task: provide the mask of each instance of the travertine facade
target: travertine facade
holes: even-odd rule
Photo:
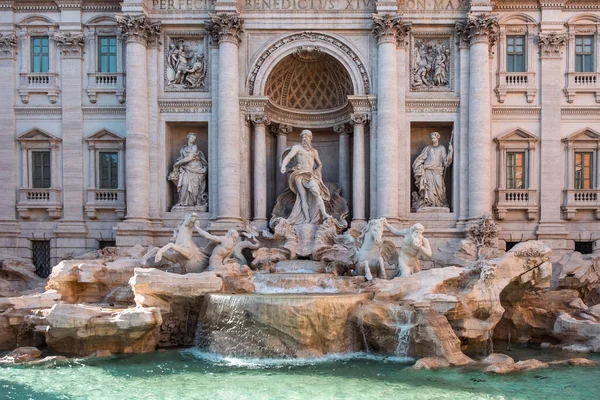
[[[178,193],[167,177],[192,131],[196,136],[195,146],[207,157],[207,211],[197,212],[200,226],[220,235],[229,228],[250,221],[265,228],[277,198],[286,186],[286,176],[280,173],[280,159],[286,148],[300,142],[300,131],[310,128],[323,165],[323,183],[337,184],[350,209],[350,224],[361,227],[370,218],[385,217],[391,225],[406,227],[422,222],[434,249],[452,238],[461,238],[469,222],[491,211],[501,224],[503,242],[542,239],[555,250],[574,249],[575,243],[600,241],[600,3],[592,0],[400,0],[393,2],[366,0],[111,0],[1,0],[0,5],[0,182],[0,247],[7,252],[32,258],[32,241],[49,241],[53,263],[70,254],[98,248],[99,241],[113,241],[122,246],[166,244],[186,209],[177,205]],[[440,132],[440,146],[453,145],[453,160],[434,176],[443,178],[447,206],[416,213],[410,195],[417,190],[411,165],[430,141],[431,132]]]

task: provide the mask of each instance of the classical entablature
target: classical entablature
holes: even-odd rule
[[[278,38],[263,49],[253,62],[247,82],[248,92],[253,98],[268,98],[265,110],[273,122],[310,127],[330,126],[349,121],[352,108],[347,96],[364,96],[370,92],[370,79],[366,71],[365,64],[351,45],[333,35],[313,32],[300,32]]]

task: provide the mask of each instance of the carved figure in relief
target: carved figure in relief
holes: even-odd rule
[[[446,168],[452,163],[453,157],[453,149],[451,141],[448,146],[448,152],[443,146],[439,144],[440,134],[437,132],[432,132],[430,136],[433,143],[425,147],[413,163],[413,169],[415,184],[418,189],[417,196],[413,195],[413,206],[417,211],[421,208],[426,207],[448,207],[446,196],[446,189],[444,180]]]
[[[394,264],[397,256],[397,251],[394,244],[389,240],[383,240],[383,234],[387,221],[383,218],[370,220],[363,229],[358,239],[359,248],[356,255],[357,260],[356,265],[356,274],[364,276],[370,282],[373,278],[371,268],[375,268],[380,279],[386,279],[386,275],[385,268],[386,264]]]
[[[190,49],[183,39],[172,42],[169,46],[169,50],[167,56],[167,69],[166,73],[167,77],[167,85],[173,87],[179,87],[189,89],[205,88],[206,84],[206,71],[204,59],[204,55],[197,50]]]
[[[213,235],[201,229],[197,222],[193,225],[197,233],[202,237],[210,241],[212,246],[216,246],[211,250],[208,266],[208,270],[214,270],[229,264],[235,263],[235,261],[232,257],[239,239],[239,234],[237,230],[232,228],[228,230],[224,236],[219,236]]]
[[[399,252],[398,262],[396,268],[395,277],[401,277],[408,276],[417,272],[421,271],[421,266],[419,256],[424,255],[428,257],[432,257],[432,251],[429,242],[423,235],[425,229],[422,224],[417,223],[408,229],[396,229],[385,220],[385,227],[395,235],[404,236],[404,240]]]
[[[435,45],[430,41],[420,40],[416,40],[413,50],[412,79],[412,88],[425,88],[448,86],[450,79],[450,48],[440,40]]]
[[[186,215],[175,231],[169,243],[158,250],[155,256],[155,260],[158,264],[163,258],[174,263],[179,263],[185,273],[196,273],[204,271],[209,263],[209,255],[197,246],[193,238],[193,230],[196,225],[197,219],[196,213],[191,213]]]
[[[193,207],[201,211],[207,211],[208,204],[207,181],[207,161],[202,151],[197,148],[196,141],[196,135],[190,132],[187,136],[188,143],[180,150],[180,154],[173,166],[173,171],[169,174],[168,179],[176,185],[178,194],[178,199],[175,206],[186,207]]]
[[[284,152],[282,156],[281,169],[282,174],[287,173],[286,166],[295,158],[296,164],[291,170],[288,181],[290,190],[297,196],[291,213],[287,219],[293,224],[317,224],[330,217],[326,210],[324,201],[330,201],[330,192],[322,180],[322,163],[316,149],[312,147],[312,132],[304,129],[301,133],[302,143],[294,146]]]

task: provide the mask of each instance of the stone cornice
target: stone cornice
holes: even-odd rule
[[[83,1],[81,0],[54,0],[57,5],[60,9],[80,9],[82,5]]]
[[[62,115],[62,107],[14,107],[14,111],[15,115],[24,115],[28,116],[35,115],[42,115],[49,116],[51,115],[58,116]]]
[[[549,33],[540,33],[538,36],[538,43],[540,47],[540,58],[562,58],[562,50],[566,44],[568,40],[568,33],[561,33],[551,32]]]
[[[64,58],[83,58],[83,50],[85,43],[85,38],[83,33],[73,33],[69,31],[64,32],[56,32],[53,37],[57,45],[60,47],[62,56]]]
[[[6,35],[0,33],[0,59],[14,59],[16,54],[17,39],[15,34],[11,33]]]
[[[401,46],[405,45],[405,39],[412,26],[412,22],[406,22],[402,20],[402,15],[396,14],[372,14],[373,24],[372,32],[375,36],[378,42],[381,43],[391,42]]]
[[[243,31],[243,19],[241,19],[239,14],[224,14],[208,13],[210,19],[207,24],[207,29],[210,33],[214,43],[230,42],[238,45],[241,39],[240,36]]]
[[[84,115],[126,115],[126,107],[82,107],[82,111]]]
[[[515,119],[538,120],[541,112],[541,107],[506,107],[492,107],[492,117],[495,119],[509,119],[513,122]]]
[[[498,17],[490,14],[475,14],[469,13],[466,20],[456,23],[455,29],[463,41],[469,44],[480,42],[485,42],[492,46],[498,38],[499,34],[499,30]]]
[[[574,119],[581,120],[582,116],[596,120],[600,119],[600,107],[562,107],[561,110],[561,116],[567,119]]]
[[[117,21],[121,27],[124,35],[126,36],[128,42],[137,42],[146,45],[160,34],[161,26],[160,22],[152,22],[147,16],[143,15],[117,14],[116,17]]]

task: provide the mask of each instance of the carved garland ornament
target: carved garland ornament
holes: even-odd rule
[[[160,22],[152,22],[149,18],[144,15],[139,15],[135,16],[127,14],[117,14],[116,17],[117,21],[121,27],[128,41],[134,41],[145,45],[154,40],[159,36],[161,30],[161,26]]]
[[[74,34],[68,31],[67,32],[54,33],[54,40],[56,41],[57,45],[61,47],[61,53],[64,58],[81,58],[83,55],[83,50],[85,43],[85,36],[81,33]]]
[[[0,58],[13,58],[15,53],[15,49],[17,45],[17,39],[15,34],[4,35],[0,32]]]
[[[298,33],[282,38],[273,44],[262,53],[251,72],[249,80],[249,94],[254,95],[254,87],[256,78],[262,66],[269,56],[282,46],[295,41],[304,40],[308,40],[312,42],[319,41],[325,42],[334,45],[340,49],[350,57],[357,67],[362,78],[365,94],[368,94],[370,89],[370,85],[366,67],[364,65],[356,53],[344,43],[333,37],[326,34],[309,31],[303,31],[305,32]]]
[[[240,35],[243,31],[242,27],[244,22],[241,18],[239,14],[220,14],[208,13],[210,20],[207,25],[207,30],[211,33],[214,43],[231,42],[237,45],[240,41]]]
[[[412,26],[412,23],[402,21],[402,16],[400,15],[387,14],[383,15],[377,14],[373,14],[372,16],[374,24],[372,31],[379,43],[390,42],[396,43],[398,45],[403,46],[406,37]]]
[[[469,44],[487,40],[490,47],[495,43],[499,36],[499,30],[498,17],[490,14],[478,14],[478,15],[470,13],[465,21],[457,22],[455,29],[465,43]]]
[[[545,34],[541,32],[538,37],[538,43],[540,47],[542,57],[553,58],[560,58],[562,54],[562,50],[563,46],[567,43],[568,39],[568,35],[565,33],[560,33],[553,32]]]

